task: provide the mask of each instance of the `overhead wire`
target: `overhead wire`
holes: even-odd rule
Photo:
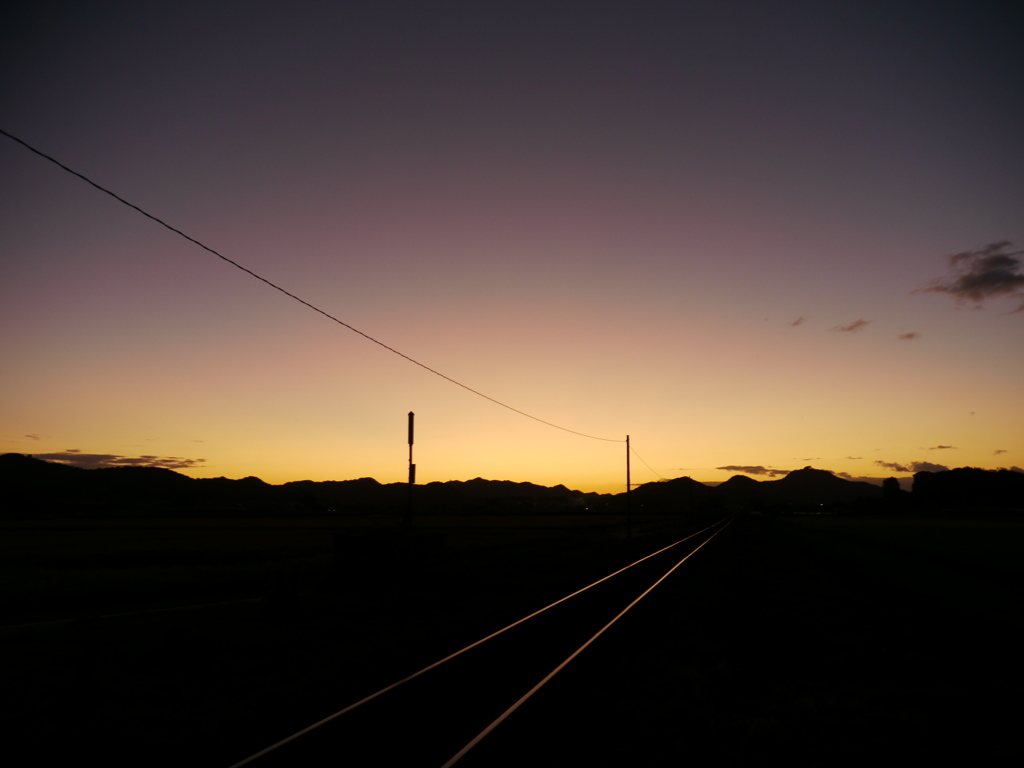
[[[456,380],[395,349],[294,294],[189,235],[115,193],[16,136],[0,128],[1,133],[37,155],[47,160],[125,205],[265,284],[349,330],[435,375],[482,398],[525,417],[562,431],[591,439],[612,442],[625,442],[625,440],[596,436],[569,429],[532,415],[487,395]]]
[[[636,451],[631,445],[630,447],[631,452],[653,473],[658,476],[662,481],[667,479],[651,467]]]

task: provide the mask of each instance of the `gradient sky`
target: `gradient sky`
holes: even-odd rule
[[[633,481],[688,475],[710,483],[744,470],[761,479],[808,464],[856,477],[904,476],[927,466],[1024,466],[1024,311],[1024,117],[1024,28],[1009,2],[859,2],[508,3],[165,2],[26,3],[6,14],[0,41],[0,127],[359,330],[484,394],[572,431],[634,443]],[[406,479],[406,413],[416,411],[418,482],[485,477],[617,492],[625,487],[625,446],[552,429],[465,391],[310,311],[0,135],[0,349],[0,450],[92,463],[158,463],[197,477],[256,475],[269,482],[374,477],[385,483]]]

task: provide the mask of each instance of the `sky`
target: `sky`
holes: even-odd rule
[[[405,481],[408,473],[407,412],[415,411],[417,482],[498,478],[609,493],[625,490],[628,434],[633,483],[684,476],[715,483],[739,473],[766,480],[809,464],[851,478],[908,477],[920,469],[1024,467],[1024,24],[1010,2],[713,2],[641,3],[179,2],[24,3],[6,13],[0,40],[0,128],[375,341],[306,307],[0,134],[0,450],[88,466],[152,464],[197,477]]]

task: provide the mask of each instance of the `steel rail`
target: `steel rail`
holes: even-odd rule
[[[608,629],[685,562],[729,525],[732,521],[731,517],[727,523],[684,557],[635,599],[624,609],[541,680],[445,763],[441,768],[450,768],[524,703]]]
[[[526,616],[391,684],[306,727],[228,767],[241,768],[345,714],[452,660],[494,638],[618,575],[643,562],[708,531],[721,523],[720,521],[711,525],[650,554]]]

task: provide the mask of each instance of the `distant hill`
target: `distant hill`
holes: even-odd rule
[[[189,515],[204,516],[229,515],[361,513],[404,513],[409,499],[407,483],[382,484],[371,478],[340,481],[298,481],[272,486],[253,476],[234,481],[223,477],[194,479],[165,468],[135,467],[84,469],[40,460],[20,454],[0,455],[0,485],[5,497],[3,517],[112,515],[116,516]],[[601,511],[608,507],[611,496],[571,490],[561,485],[550,488],[530,483],[476,479],[468,481],[434,482],[414,487],[414,507],[420,511],[442,510],[448,513],[504,513]]]
[[[761,500],[762,494],[761,484],[748,476],[740,475],[735,475],[715,488],[715,496],[726,509],[739,509],[748,508]]]
[[[781,479],[762,483],[764,498],[779,504],[821,506],[849,505],[861,501],[876,501],[882,498],[882,488],[865,482],[848,481],[838,477],[829,471],[807,467],[791,472]]]
[[[336,481],[298,481],[272,486],[255,477],[194,479],[165,468],[139,467],[85,469],[44,461],[20,454],[0,455],[0,487],[6,500],[0,515],[9,518],[99,516],[146,516],[301,515],[404,512],[410,493],[406,483],[382,484],[371,478]],[[631,492],[629,502],[634,512],[684,512],[702,510],[753,510],[771,513],[840,513],[887,510],[880,487],[864,482],[848,481],[826,470],[804,467],[777,480],[759,481],[739,474],[713,488],[686,477],[641,485]],[[441,511],[451,514],[596,513],[625,513],[626,494],[598,494],[528,483],[477,478],[469,481],[435,482],[414,486],[414,507],[418,512]],[[1024,473],[964,468],[916,475],[910,501],[900,507],[902,511],[981,508],[1024,509]]]
[[[637,489],[635,498],[645,502],[674,503],[683,508],[715,506],[725,510],[758,509],[764,511],[826,511],[830,512],[843,511],[882,500],[882,488],[868,483],[847,481],[828,471],[806,467],[791,472],[781,479],[760,482],[743,475],[737,475],[714,487],[709,487],[687,478],[647,484]]]
[[[712,488],[686,477],[645,484],[634,490],[634,501],[642,508],[655,507],[673,505],[683,509],[692,509],[705,507],[717,491]]]

